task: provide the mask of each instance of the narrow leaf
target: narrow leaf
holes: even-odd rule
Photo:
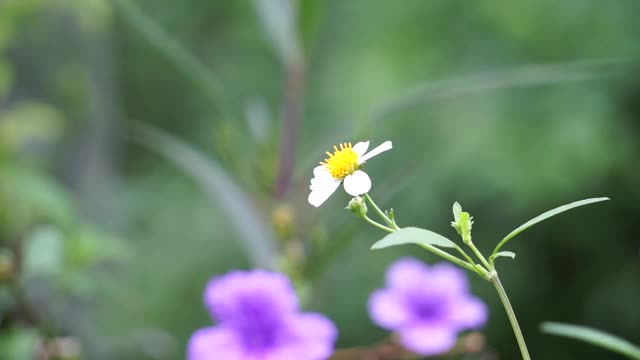
[[[492,72],[483,72],[435,81],[430,81],[419,84],[383,101],[376,103],[376,107],[371,110],[370,117],[362,123],[362,128],[372,126],[400,112],[416,106],[465,97],[476,94],[481,94],[514,89],[556,85],[568,83],[591,81],[620,75],[614,69],[630,63],[630,59],[609,58],[596,61],[578,61],[539,65],[537,64],[521,66]]]
[[[528,221],[510,233],[504,238],[500,242],[496,247],[493,252],[494,254],[498,252],[504,244],[517,235],[530,227],[551,217],[574,208],[593,203],[609,200],[609,198],[605,197],[598,198],[594,198],[578,201],[555,208],[544,213]]]
[[[300,62],[302,55],[302,46],[300,42],[297,28],[298,24],[298,20],[296,2],[289,0],[254,0],[259,18],[266,34],[271,42],[274,49],[281,59],[284,65]]]
[[[131,140],[140,144],[164,157],[194,179],[209,198],[211,203],[222,208],[230,226],[234,227],[241,240],[247,254],[255,267],[274,268],[276,255],[275,237],[246,192],[224,169],[221,165],[212,159],[206,157],[195,149],[168,134],[154,128],[141,124],[136,124],[134,128],[134,135]]]
[[[514,252],[508,251],[499,251],[501,252],[494,253],[494,254],[490,256],[490,260],[493,261],[497,258],[500,257],[510,257],[511,259],[515,259],[516,254]]]
[[[567,324],[550,322],[546,322],[541,325],[541,331],[548,334],[571,338],[586,342],[591,344],[617,353],[632,359],[640,360],[640,347],[631,343],[626,340],[610,334],[589,327]]]
[[[452,241],[434,232],[424,229],[412,227],[407,227],[396,231],[386,236],[374,244],[371,249],[376,250],[398,245],[410,244],[425,245],[430,245],[447,248],[454,248],[457,246]]]
[[[172,36],[153,19],[143,12],[134,1],[126,0],[112,0],[113,4],[118,11],[123,15],[122,19],[138,32],[146,42],[157,49],[186,77],[200,88],[203,93],[211,102],[214,106],[226,116],[230,116],[230,112],[225,105],[230,102],[227,96],[228,90],[223,86],[222,82],[215,73],[206,66]]]

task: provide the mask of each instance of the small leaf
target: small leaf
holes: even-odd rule
[[[452,241],[438,234],[428,230],[412,227],[407,227],[396,231],[386,236],[374,244],[371,249],[376,250],[398,245],[411,244],[415,244],[423,246],[426,245],[431,245],[439,247],[451,248],[455,248],[456,246]]]
[[[493,252],[494,254],[498,252],[504,244],[517,235],[530,227],[551,217],[574,208],[593,203],[609,200],[609,198],[605,197],[599,198],[594,198],[578,201],[555,208],[544,213],[530,220],[511,232],[504,238],[500,242],[496,247]]]
[[[511,259],[515,259],[516,254],[514,252],[508,251],[499,251],[501,252],[494,253],[494,254],[490,256],[490,260],[493,261],[497,258],[500,257],[510,257]]]
[[[640,347],[631,343],[626,340],[610,334],[589,327],[567,324],[550,322],[546,322],[541,325],[541,331],[548,334],[567,337],[583,341],[620,354],[632,359],[640,360]]]
[[[457,202],[455,202],[453,206],[453,213],[455,222],[459,222],[460,216],[461,212],[462,214],[462,209],[460,204]]]

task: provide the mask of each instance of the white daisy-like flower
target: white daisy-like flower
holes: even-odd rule
[[[368,192],[371,187],[371,181],[368,175],[360,169],[361,165],[371,158],[385,151],[392,149],[392,141],[387,141],[367,153],[369,145],[369,141],[356,143],[354,147],[349,143],[344,143],[334,147],[334,153],[326,152],[329,157],[314,169],[314,177],[312,178],[310,187],[311,191],[308,198],[309,203],[317,208],[328,199],[330,195],[334,193],[342,182],[344,182],[345,191],[352,196],[358,196]]]

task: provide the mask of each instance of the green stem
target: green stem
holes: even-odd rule
[[[529,354],[527,348],[524,338],[513,309],[508,298],[506,293],[498,277],[497,273],[494,273],[490,280],[494,285],[506,311],[508,316],[518,343],[522,356],[523,360],[529,360],[531,359]]]
[[[457,245],[456,244],[455,248],[469,263],[473,264],[475,262],[471,258],[462,248]]]
[[[476,268],[471,264],[438,248],[434,246],[427,244],[418,244],[422,247],[433,253],[454,263],[462,267],[474,272],[478,272]]]
[[[474,253],[478,258],[486,267],[488,271],[493,271],[494,268],[489,263],[479,250],[478,250],[471,240],[465,243],[471,248]]]
[[[361,217],[365,220],[365,221],[374,226],[385,231],[390,232],[390,233],[395,231],[395,229],[390,228],[379,223],[369,218],[369,217],[365,215]]]
[[[370,194],[366,193],[363,196],[372,206],[378,215],[390,226],[395,230],[399,229],[395,223],[390,219],[388,217],[377,205],[369,195]]]
[[[467,262],[440,249],[434,246],[427,244],[421,244],[422,247],[431,252],[464,268],[474,272],[479,273],[479,271],[466,253],[461,248],[457,249],[471,262]],[[375,226],[388,232],[393,232],[400,229],[377,205],[369,195],[367,192],[363,196],[372,206],[376,212],[389,226],[389,227],[380,224],[372,220],[366,216],[363,217],[366,221]],[[488,279],[488,276],[480,275]]]

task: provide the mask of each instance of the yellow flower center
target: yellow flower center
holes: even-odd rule
[[[334,146],[334,153],[326,152],[329,157],[322,162],[320,164],[325,166],[333,177],[337,179],[342,179],[356,171],[358,168],[358,155],[352,148],[352,143],[344,143],[339,145],[341,147]]]

